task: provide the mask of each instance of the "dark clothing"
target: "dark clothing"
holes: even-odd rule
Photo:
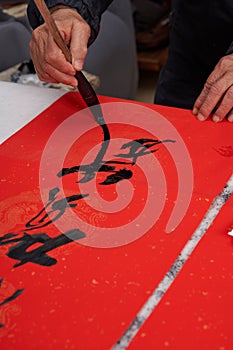
[[[208,77],[221,57],[229,53],[233,52],[233,44],[231,44],[233,39],[233,0],[191,0],[187,1],[183,0],[173,0],[172,6],[169,53],[168,58],[160,74],[155,101],[155,103],[171,106],[192,109],[194,103],[201,91]]]
[[[90,25],[91,29],[91,36],[89,42],[90,45],[95,39],[99,31],[99,26],[102,14],[110,4],[114,0],[45,0],[46,3],[49,9],[50,8],[60,4],[71,7],[76,9],[79,13],[86,21]],[[32,27],[34,29],[44,22],[33,0],[29,0],[28,13],[29,20]]]
[[[200,93],[206,80],[222,56],[233,52],[233,0],[172,0],[172,8],[170,38],[169,53],[167,61],[162,69],[159,80],[155,99],[155,103],[172,106],[191,109],[196,99]],[[48,7],[52,7],[59,3],[76,8],[79,12],[92,28],[90,43],[94,40],[98,33],[101,15],[103,12],[112,1],[108,0],[47,0]],[[32,27],[34,28],[43,22],[33,2],[29,0],[28,14]]]

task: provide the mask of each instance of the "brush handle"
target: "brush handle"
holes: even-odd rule
[[[63,53],[65,57],[68,62],[72,63],[72,56],[65,42],[62,37],[58,28],[47,6],[44,1],[45,0],[34,0],[45,22],[49,29],[49,30],[52,35],[54,40]]]
[[[72,64],[72,56],[68,47],[63,39],[57,26],[47,6],[43,0],[34,0],[38,9],[44,20],[49,29],[49,30],[52,35],[54,40],[63,53],[67,61]],[[90,107],[94,105],[99,104],[99,101],[94,90],[84,75],[81,71],[77,71],[75,75],[78,82],[78,88],[81,95],[88,107]]]

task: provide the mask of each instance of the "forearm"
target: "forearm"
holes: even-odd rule
[[[91,27],[91,35],[89,41],[90,45],[95,39],[99,31],[100,20],[102,14],[110,4],[113,0],[45,0],[48,7],[51,8],[59,4],[71,7],[71,8],[75,8],[78,12]],[[33,0],[29,0],[28,11],[28,17],[31,25],[33,29],[34,29],[43,23],[43,20]]]

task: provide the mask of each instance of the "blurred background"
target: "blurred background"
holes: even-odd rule
[[[170,0],[114,0],[102,17],[100,32],[96,40],[89,48],[84,68],[84,73],[98,94],[153,103],[157,79],[162,66],[166,60],[168,48],[170,5]],[[0,45],[1,49],[0,60],[0,80],[43,87],[70,90],[71,88],[62,84],[51,84],[40,81],[36,74],[30,57],[29,46],[32,31],[26,14],[27,1],[19,1],[9,0],[0,2]]]

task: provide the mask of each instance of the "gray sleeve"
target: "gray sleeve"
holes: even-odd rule
[[[49,8],[53,7],[59,4],[75,8],[84,19],[90,25],[91,29],[91,36],[89,40],[89,45],[94,41],[99,31],[99,27],[102,14],[110,4],[113,0],[44,0]],[[43,23],[43,20],[33,0],[29,0],[29,3],[27,11],[28,17],[31,25],[33,29],[34,29]]]
[[[228,49],[226,53],[228,55],[233,53],[233,42],[232,42]]]

